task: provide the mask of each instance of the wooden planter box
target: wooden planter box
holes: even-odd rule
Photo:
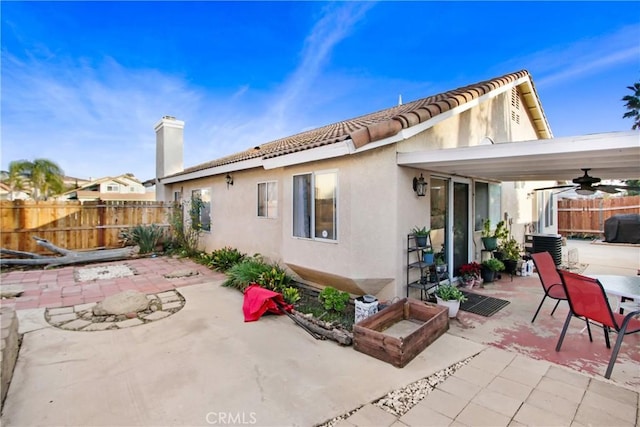
[[[354,349],[400,368],[402,368],[434,341],[449,329],[448,309],[438,305],[410,298],[404,298],[379,312],[355,324],[353,328],[353,341]]]

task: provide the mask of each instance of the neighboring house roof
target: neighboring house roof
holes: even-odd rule
[[[552,137],[549,125],[543,111],[528,71],[524,70],[470,85],[390,108],[276,140],[235,154],[187,168],[183,171],[169,176],[173,177],[229,164],[258,158],[266,159],[337,143],[351,139],[356,150],[370,143],[396,135],[403,130],[427,121],[441,114],[463,105],[495,90],[523,79],[528,83],[520,90],[537,132],[540,138],[548,138]]]
[[[126,187],[131,185],[132,183],[143,184],[131,174],[126,173],[115,177],[104,177],[86,183],[64,193],[60,196],[69,198],[92,197],[99,197],[93,194],[99,193],[101,184],[108,182],[114,182]],[[143,198],[149,197],[143,193],[132,193],[128,196],[124,196],[120,194],[116,196],[111,195],[106,197],[105,193],[100,193],[100,198],[105,199],[116,197],[123,200],[126,198],[139,199],[141,194]]]
[[[142,183],[132,175],[128,174],[125,174],[114,177],[105,177],[94,180],[86,183],[76,188],[63,194],[67,194],[82,190],[83,190],[97,186],[103,183],[112,181],[126,186],[131,184],[133,182],[140,184]]]

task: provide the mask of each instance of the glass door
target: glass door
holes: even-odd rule
[[[449,214],[450,210],[449,203],[449,179],[445,178],[433,177],[431,179],[430,191],[431,237],[434,253],[444,257],[446,263],[449,257],[446,250],[449,237]]]
[[[469,182],[457,180],[453,182],[453,202],[452,235],[453,245],[452,249],[453,263],[451,271],[454,277],[459,275],[459,268],[469,260],[470,242],[470,204],[470,197]]]
[[[458,178],[452,178],[432,177],[430,188],[431,218],[431,239],[436,256],[441,256],[448,265],[450,274],[454,277],[458,276],[459,267],[468,262],[471,249],[471,230],[470,226],[471,202],[470,181]]]

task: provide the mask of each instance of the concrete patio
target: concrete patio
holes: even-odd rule
[[[640,336],[626,336],[610,382],[602,377],[609,355],[601,331],[594,329],[594,343],[590,343],[577,320],[573,323],[561,352],[553,350],[568,309],[562,303],[553,317],[548,316],[554,304],[548,300],[533,325],[529,322],[543,294],[537,276],[505,278],[478,291],[512,301],[492,318],[462,312],[450,324],[450,330],[401,370],[346,347],[314,339],[285,316],[268,316],[255,323],[243,323],[241,293],[220,286],[223,276],[205,271],[192,282],[175,287],[187,300],[183,310],[156,322],[120,330],[88,332],[63,331],[44,322],[44,307],[18,310],[23,343],[2,415],[2,425],[216,425],[312,426],[357,409],[337,425],[632,425],[640,422],[638,392],[640,385]],[[405,415],[397,418],[371,403],[388,393],[473,356],[471,360]],[[640,258],[639,247],[600,245],[569,241],[570,246],[577,244],[581,263],[589,264],[585,273],[636,274]],[[160,291],[165,284],[159,279],[144,284]],[[158,270],[167,259],[158,257]],[[194,263],[187,268],[202,268]]]

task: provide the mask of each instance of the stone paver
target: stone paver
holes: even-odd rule
[[[66,323],[61,326],[62,329],[72,330],[76,330],[81,329],[90,324],[91,324],[91,322],[86,320],[81,319],[77,319],[70,322]]]
[[[436,427],[449,425],[453,420],[439,412],[436,411],[426,405],[418,404],[399,419],[399,421],[408,426],[415,426]]]
[[[65,314],[69,314],[74,312],[74,308],[72,307],[63,307],[59,308],[53,308],[48,311],[51,316],[55,316]]]
[[[165,304],[163,303],[162,305],[162,309],[165,310],[169,310],[181,307],[182,305],[183,304],[179,301],[175,302],[173,302]]]
[[[377,426],[381,427],[390,426],[396,421],[396,417],[373,405],[367,404],[360,409],[346,420],[349,423],[355,426],[361,427],[370,426]]]
[[[425,399],[416,406],[425,406],[449,418],[454,419],[464,408],[467,404],[469,402],[459,397],[443,391],[436,389],[426,396]]]
[[[113,322],[103,322],[101,323],[92,323],[81,330],[86,331],[103,331],[112,328],[116,327],[115,326]]]
[[[579,405],[556,394],[552,394],[535,388],[525,402],[546,411],[554,413],[564,418],[572,419],[576,412]]]
[[[158,320],[166,317],[171,315],[172,313],[164,311],[157,311],[144,317],[145,320]]]
[[[51,324],[58,325],[62,323],[77,319],[77,314],[73,313],[73,309],[71,306],[71,312],[66,314],[62,314],[51,316],[50,320]]]
[[[117,322],[116,324],[118,328],[126,328],[143,324],[143,321],[137,318],[133,318],[135,319],[124,320],[126,321]]]
[[[471,402],[467,405],[456,419],[456,421],[460,422],[468,426],[483,426],[492,427],[507,426],[511,420],[511,418]]]
[[[94,303],[85,303],[87,304],[82,304],[74,306],[73,309],[74,312],[79,312],[89,310],[93,308],[96,304]],[[51,310],[50,309],[49,314],[51,314]]]

